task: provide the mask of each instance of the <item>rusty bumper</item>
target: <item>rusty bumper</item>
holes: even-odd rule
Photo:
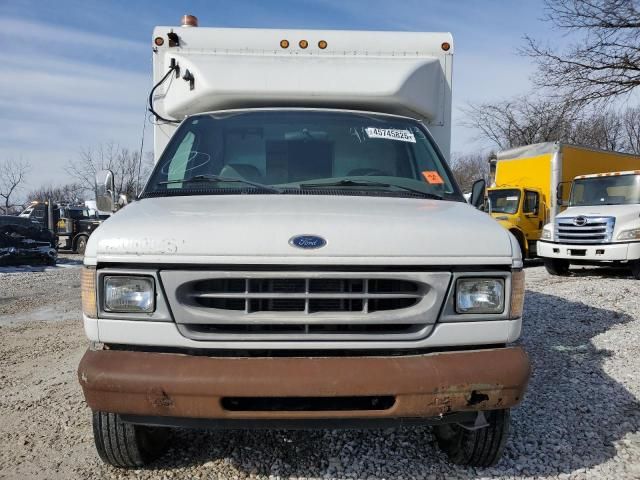
[[[522,348],[503,348],[392,357],[287,357],[233,358],[122,351],[87,351],[79,366],[78,375],[88,406],[94,410],[142,416],[201,419],[240,420],[373,418],[424,418],[459,412],[506,408],[514,406],[522,400],[530,372],[529,360]]]

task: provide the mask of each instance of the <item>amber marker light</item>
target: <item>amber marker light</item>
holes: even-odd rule
[[[299,45],[300,48],[302,49],[306,49],[308,46],[308,41],[304,40],[300,40]]]
[[[525,274],[523,270],[512,270],[511,287],[511,306],[509,318],[514,319],[520,318],[523,314],[523,310],[525,291]]]
[[[318,43],[318,47],[321,49],[326,49],[327,47],[327,42],[324,40],[320,40]]]
[[[164,43],[164,39],[161,37],[156,37],[154,40],[154,44],[157,46],[162,46]]]
[[[96,286],[96,268],[83,267],[81,271],[81,286],[82,308],[84,314],[90,318],[97,318]]]
[[[441,45],[442,50],[446,52],[447,51],[449,51],[451,47],[450,43],[447,42],[443,42]]]
[[[289,41],[285,39],[284,39],[280,41],[280,47],[284,49],[288,48],[289,46]]]

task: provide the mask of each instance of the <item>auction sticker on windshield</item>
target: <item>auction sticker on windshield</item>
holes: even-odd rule
[[[422,174],[426,181],[430,184],[443,184],[444,182],[442,178],[437,171],[423,171]]]
[[[371,138],[380,138],[401,141],[413,143],[417,143],[413,134],[413,133],[408,130],[400,129],[384,129],[372,127],[367,127],[365,130],[368,137]]]

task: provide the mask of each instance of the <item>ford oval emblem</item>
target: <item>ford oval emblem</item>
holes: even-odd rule
[[[294,247],[305,249],[318,249],[324,247],[327,243],[325,239],[319,236],[313,235],[298,235],[293,237],[289,240],[289,244]]]

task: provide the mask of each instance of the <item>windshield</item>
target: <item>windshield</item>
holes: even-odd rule
[[[153,172],[142,196],[262,193],[292,194],[312,191],[321,192],[331,188],[332,193],[405,196],[420,196],[463,200],[445,163],[434,147],[433,142],[419,123],[408,119],[366,113],[336,112],[316,110],[251,110],[198,115],[186,119],[168,145]]]
[[[623,204],[640,204],[640,175],[630,175],[624,175],[584,178],[574,180],[571,191],[570,206],[618,205]]]
[[[502,189],[498,190],[491,190],[488,192],[488,196],[491,209],[491,213],[498,213],[515,214],[518,210],[520,198],[520,191],[517,189]]]
[[[78,220],[91,218],[91,216],[88,209],[69,208],[67,213],[70,218],[74,219],[78,219]]]

